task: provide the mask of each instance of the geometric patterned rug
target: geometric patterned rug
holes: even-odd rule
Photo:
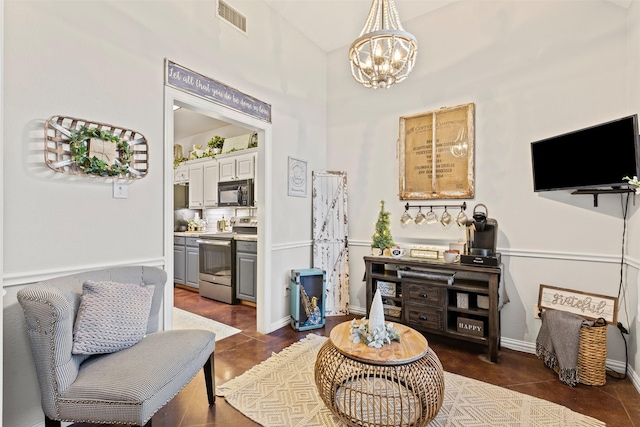
[[[173,330],[188,329],[202,329],[214,332],[216,336],[215,341],[217,342],[225,338],[241,332],[241,330],[230,326],[181,309],[173,307]]]
[[[327,338],[310,333],[306,338],[288,347],[241,375],[217,387],[216,394],[224,398],[231,405],[249,418],[265,427],[309,427],[344,426],[327,408],[317,394],[314,378],[314,368],[317,352]],[[476,427],[553,426],[604,427],[605,423],[572,411],[567,408],[548,401],[476,380],[445,372],[445,390],[444,401],[440,411],[428,427]]]

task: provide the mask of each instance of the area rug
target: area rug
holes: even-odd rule
[[[175,307],[173,309],[173,329],[203,329],[216,333],[216,342],[241,332],[241,330],[230,326],[204,317]]]
[[[327,408],[317,394],[314,379],[314,366],[318,350],[327,338],[310,333],[306,338],[286,348],[238,377],[217,387],[216,393],[249,418],[266,427],[297,427],[344,426]],[[551,426],[604,427],[604,422],[574,412],[563,406],[476,380],[445,372],[445,394],[442,409],[428,427],[510,426]]]

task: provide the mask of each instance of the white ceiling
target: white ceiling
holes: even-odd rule
[[[358,37],[364,25],[373,0],[263,0],[279,14],[324,51],[329,52],[339,48],[348,48],[353,41]],[[455,2],[459,0],[394,0],[402,24],[408,21]],[[226,0],[232,7],[236,7],[242,13],[242,3],[255,0]],[[623,8],[628,9],[633,0],[608,0]],[[511,1],[530,1],[528,0],[507,0]],[[558,1],[556,0],[537,0],[541,1]],[[583,0],[564,0],[568,1],[585,1]],[[246,23],[250,29],[251,22]]]
[[[373,0],[264,0],[271,7],[286,20],[325,52],[330,52],[336,49],[342,48],[346,49],[359,35],[365,22]],[[175,111],[174,136],[175,140],[213,130],[229,124],[197,113],[184,108]],[[394,0],[402,23],[423,15],[450,4],[459,0]],[[247,2],[263,0],[224,0],[243,14]],[[628,9],[633,0],[607,0],[623,8]],[[247,22],[250,31],[251,22]],[[507,0],[511,1],[527,1],[525,0]],[[584,1],[582,0],[565,0],[569,1]],[[553,0],[538,0],[542,1],[555,1]]]
[[[339,48],[348,47],[359,35],[365,23],[373,0],[263,0],[268,4],[280,15],[300,31],[325,52],[329,52]],[[458,0],[396,0],[395,3],[401,23],[426,14]],[[241,8],[242,0],[226,0],[233,8],[237,4]],[[249,29],[251,24],[248,22]]]
[[[213,130],[229,125],[228,123],[200,114],[186,108],[181,108],[174,111],[174,141]]]

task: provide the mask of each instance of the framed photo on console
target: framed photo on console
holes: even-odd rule
[[[475,133],[474,104],[470,103],[409,116],[400,117],[399,130],[399,200],[458,199],[474,198],[474,137]]]

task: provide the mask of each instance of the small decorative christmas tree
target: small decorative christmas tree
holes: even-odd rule
[[[394,244],[389,227],[390,225],[389,217],[390,213],[385,211],[384,210],[384,201],[380,202],[381,207],[377,222],[375,227],[376,231],[372,237],[372,248],[378,248],[383,251],[388,248],[392,247]]]

